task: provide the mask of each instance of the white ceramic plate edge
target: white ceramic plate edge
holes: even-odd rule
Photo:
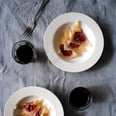
[[[49,60],[58,68],[64,71],[71,72],[81,72],[86,70],[90,68],[97,63],[97,62],[101,56],[103,51],[104,45],[104,41],[102,32],[99,26],[93,19],[88,16],[84,14],[78,13],[67,13],[63,14],[55,18],[48,26],[45,33],[44,38],[44,48]],[[81,20],[84,20],[91,25],[94,30],[95,32],[96,30],[96,36],[99,36],[96,39],[97,42],[95,43],[97,44],[96,47],[99,47],[95,49],[95,53],[94,54],[91,58],[92,59],[86,60],[88,61],[84,63],[86,64],[83,64],[78,67],[74,67],[75,66],[70,63],[63,62],[63,59],[61,62],[61,58],[55,53],[55,49],[54,51],[52,46],[49,46],[48,48],[46,40],[47,36],[48,38],[51,37],[51,36],[49,36],[49,32],[51,32],[51,34],[53,30],[53,33],[55,32],[58,26],[64,23],[66,23],[66,22],[62,20],[62,17],[66,17],[71,16],[69,17],[73,16],[74,18],[74,15],[78,17],[79,15],[80,17],[81,18],[86,18],[84,19]],[[74,66],[73,67],[75,68],[72,71],[70,67]],[[60,20],[61,18],[62,22],[61,23],[57,20]],[[50,29],[51,27],[52,29],[52,30]],[[52,37],[54,36],[53,34],[52,36]],[[67,66],[68,64],[69,66]],[[69,20],[70,22],[70,19]],[[88,19],[86,20],[85,19]],[[56,23],[57,22],[57,25]]]
[[[50,91],[44,88],[40,87],[32,86],[28,86],[30,87],[25,87],[18,90],[13,94],[10,96],[5,105],[4,110],[4,116],[9,116],[7,115],[12,116],[14,115],[11,115],[11,111],[9,110],[13,110],[12,107],[10,107],[10,104],[13,104],[11,106],[13,105],[13,107],[15,102],[15,106],[16,105],[16,101],[17,102],[24,98],[24,97],[31,96],[32,94],[31,92],[33,91],[33,93],[35,93],[37,91],[43,91],[44,95],[42,96],[44,96],[46,91],[47,94],[45,95],[49,97],[46,99],[51,100],[49,101],[54,103],[52,103],[55,108],[56,112],[56,116],[59,114],[61,115],[59,116],[64,116],[63,106],[62,105],[58,98],[57,98],[55,94],[54,94]],[[25,94],[24,94],[20,96],[18,97],[20,98],[16,98],[17,94],[22,93],[24,93],[25,91]],[[27,89],[29,91],[30,89],[30,92],[27,93],[26,94]],[[37,95],[38,97],[38,93],[33,95],[35,95],[36,96]],[[14,101],[13,100],[14,97]]]

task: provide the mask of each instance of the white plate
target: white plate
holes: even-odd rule
[[[21,101],[21,102],[24,101],[24,97],[25,98],[29,99],[27,101],[32,99],[39,98],[44,98],[45,101],[51,109],[51,116],[64,116],[64,114],[62,106],[59,100],[58,99],[53,93],[46,89],[39,87],[26,87],[24,88],[23,88],[15,92],[8,100],[5,106],[4,112],[4,116],[13,116],[14,110],[17,104]]]
[[[85,14],[77,13],[66,13],[64,14],[59,16],[53,20],[47,28],[44,37],[44,48],[47,55],[49,59],[55,66],[64,71],[71,72],[79,72],[84,71],[92,67],[99,59],[103,51],[104,45],[104,40],[102,32],[100,28],[96,22],[92,19],[86,15]],[[65,60],[58,55],[56,49],[58,47],[57,44],[59,38],[60,40],[60,35],[64,29],[65,29],[67,25],[72,26],[79,21],[81,22],[82,29],[93,46],[89,47],[87,52],[83,55],[80,57],[70,60]]]

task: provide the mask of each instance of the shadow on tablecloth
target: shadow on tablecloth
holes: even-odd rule
[[[111,60],[114,54],[114,50],[112,36],[112,32],[111,32],[109,24],[108,24],[104,22],[98,17],[96,17],[96,21],[99,25],[103,33],[104,39],[104,49],[101,57],[97,63],[96,62],[95,66],[94,66],[89,70],[93,71],[101,68],[108,64]],[[99,47],[98,45],[97,47]]]

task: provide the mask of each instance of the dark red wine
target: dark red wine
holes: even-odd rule
[[[77,87],[79,88],[75,88],[74,91],[73,89],[69,97],[69,101],[72,107],[73,107],[79,110],[83,110],[87,108],[90,104],[92,100],[92,97],[89,91],[87,91],[89,90],[83,87]]]
[[[16,51],[16,54],[19,60],[20,61],[24,63],[27,63],[31,61],[33,56],[33,50],[30,46],[26,45],[24,45],[20,46]]]
[[[15,61],[18,63],[22,64],[26,64],[32,61],[33,59],[34,61],[35,51],[35,50],[33,46],[29,41],[25,40],[21,40],[21,41],[16,42],[13,47],[12,50],[12,55]]]

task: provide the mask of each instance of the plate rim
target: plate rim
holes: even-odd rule
[[[90,68],[95,65],[100,58],[102,54],[104,47],[104,38],[103,33],[100,27],[92,18],[85,14],[77,12],[68,12],[70,13],[65,13],[58,16],[54,19],[51,22],[46,29],[44,36],[44,49],[46,54],[48,58],[52,63],[53,64],[58,68],[64,71],[69,72],[80,72],[88,70]],[[70,64],[72,63],[69,63],[63,62],[62,58],[60,58],[57,54],[56,56],[55,50],[53,50],[54,48],[46,46],[47,45],[46,43],[48,42],[45,42],[49,40],[46,39],[49,35],[50,37],[49,32],[51,32],[50,28],[52,28],[56,29],[56,30],[52,31],[55,32],[57,29],[58,27],[59,25],[58,24],[65,24],[64,23],[64,22],[66,23],[68,22],[62,21],[63,22],[57,21],[65,17],[69,17],[68,16],[72,17],[71,16],[75,17],[73,16],[80,17],[76,19],[79,20],[79,18],[83,18],[82,17],[86,18],[88,23],[93,24],[95,25],[91,28],[93,28],[98,32],[97,35],[99,32],[98,38],[95,36],[96,39],[97,43],[96,43],[97,45],[96,46],[100,45],[99,46],[98,50],[96,47],[95,51],[96,50],[95,52],[98,54],[93,53],[93,55],[89,58],[88,63],[85,63],[88,65],[84,66],[84,65],[81,66],[82,68],[75,67],[78,69],[71,70],[70,65],[71,67],[74,66]],[[49,51],[50,48],[53,52],[54,53],[50,53],[50,49]],[[52,36],[54,36],[54,33],[53,34],[52,32]],[[59,23],[57,24],[55,24],[55,22]],[[99,39],[99,41],[97,41],[98,39]],[[54,54],[54,58],[53,56]]]
[[[31,88],[31,91],[35,92],[35,90],[42,91],[44,94],[47,93],[49,97],[49,99],[47,98],[49,101],[50,99],[51,104],[56,107],[54,107],[54,108],[56,112],[56,116],[57,116],[57,113],[60,113],[61,116],[64,116],[64,111],[63,106],[60,100],[59,99],[54,93],[47,89],[42,87],[32,86],[27,86],[29,87],[24,87],[19,89],[16,91],[10,96],[5,104],[4,111],[4,116],[7,116],[7,111],[9,108],[10,103],[13,99],[14,98],[15,99],[17,94],[21,93],[25,91],[26,91],[28,92],[24,94],[26,95],[21,95],[22,97],[21,98],[16,100],[17,102],[24,98],[24,97],[28,97],[28,95],[32,96],[30,95],[34,96],[30,93],[29,93],[28,89],[29,91]],[[35,96],[38,94],[34,94]],[[10,111],[10,114],[12,111],[14,110]],[[38,96],[39,98],[39,93]],[[42,95],[41,93],[40,95]]]

